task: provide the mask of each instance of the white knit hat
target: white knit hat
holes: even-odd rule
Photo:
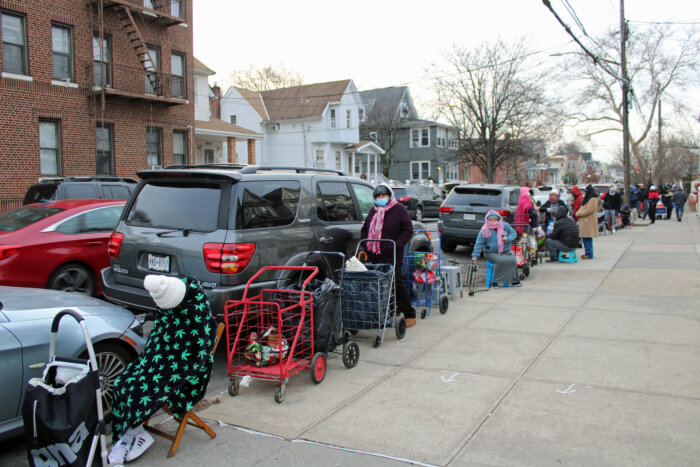
[[[147,275],[144,279],[144,287],[150,294],[158,307],[164,310],[174,308],[180,304],[184,298],[186,291],[186,287],[183,281],[177,278],[163,275]]]

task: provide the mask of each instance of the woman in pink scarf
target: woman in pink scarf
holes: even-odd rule
[[[410,302],[405,275],[402,271],[403,267],[404,251],[413,235],[413,224],[408,211],[402,204],[397,202],[390,187],[383,184],[376,187],[373,194],[375,203],[365,219],[361,232],[361,239],[390,239],[394,241],[396,246],[396,254],[390,247],[388,242],[366,242],[368,262],[376,264],[392,264],[396,260],[395,271],[396,299],[399,312],[403,313],[408,328],[416,324],[416,313]]]
[[[486,215],[485,221],[479,233],[472,252],[472,261],[476,262],[483,251],[487,261],[493,263],[493,270],[492,287],[496,288],[500,285],[507,284],[514,287],[521,287],[517,269],[517,258],[512,254],[510,246],[517,236],[516,231],[507,223],[503,222],[502,217],[497,211],[489,210]]]
[[[522,234],[524,232],[526,224],[532,226],[532,214],[536,214],[530,195],[529,188],[527,187],[521,187],[520,192],[521,192],[514,220],[514,227],[518,234]]]

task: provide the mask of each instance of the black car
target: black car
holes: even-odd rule
[[[421,222],[424,217],[438,217],[440,207],[442,203],[442,198],[427,187],[423,186],[405,186],[403,187],[392,187],[396,199],[406,207],[414,220]]]
[[[29,187],[23,201],[23,205],[45,201],[86,198],[95,199],[128,199],[138,183],[136,179],[125,177],[97,176],[69,176],[61,179],[47,179]]]

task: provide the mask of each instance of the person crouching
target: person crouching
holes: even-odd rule
[[[567,217],[566,209],[559,207],[555,213],[555,221],[553,230],[546,242],[550,258],[546,261],[552,263],[558,262],[558,256],[559,252],[570,252],[577,248],[579,241],[579,229],[575,222],[572,218]]]

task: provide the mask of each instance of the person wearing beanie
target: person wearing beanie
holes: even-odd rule
[[[554,213],[557,208],[560,207],[567,209],[566,205],[563,200],[560,199],[560,195],[559,191],[555,188],[553,188],[550,193],[547,201],[540,206],[539,211],[545,213],[545,232],[548,232],[550,228],[550,224],[554,223]]]
[[[403,313],[407,328],[416,325],[416,312],[411,303],[403,267],[404,251],[413,235],[413,224],[409,212],[402,204],[398,203],[391,188],[385,184],[380,184],[373,191],[374,205],[370,210],[364,222],[361,232],[361,239],[392,239],[395,243],[396,249],[395,254],[394,281],[396,285],[396,300],[398,311]],[[377,264],[392,264],[394,260],[394,254],[388,242],[370,242],[365,242],[368,263]]]
[[[497,288],[501,285],[508,284],[512,287],[521,287],[517,267],[517,259],[511,249],[511,243],[517,238],[517,233],[508,223],[504,222],[502,217],[496,210],[489,210],[486,214],[485,222],[480,230],[472,252],[472,261],[476,262],[483,251],[487,261],[493,263],[492,287]]]
[[[555,222],[553,230],[546,242],[550,258],[546,261],[554,263],[558,262],[558,255],[559,251],[566,252],[574,251],[577,247],[579,242],[579,231],[578,227],[573,219],[568,217],[566,209],[558,208],[555,214]]]
[[[215,343],[217,325],[204,291],[197,280],[187,277],[181,279],[162,275],[147,275],[144,280],[144,287],[151,295],[159,311],[143,353],[128,366],[115,381],[112,408],[113,427],[112,432],[114,443],[109,455],[109,462],[119,464],[132,461],[144,453],[153,443],[153,439],[143,426],[144,422],[166,403],[176,418],[183,418],[205,394],[213,366],[212,350]]]
[[[612,185],[605,196],[604,202],[605,218],[606,228],[615,233],[615,228],[617,214],[620,209],[622,202],[621,194],[620,194],[616,185]]]

